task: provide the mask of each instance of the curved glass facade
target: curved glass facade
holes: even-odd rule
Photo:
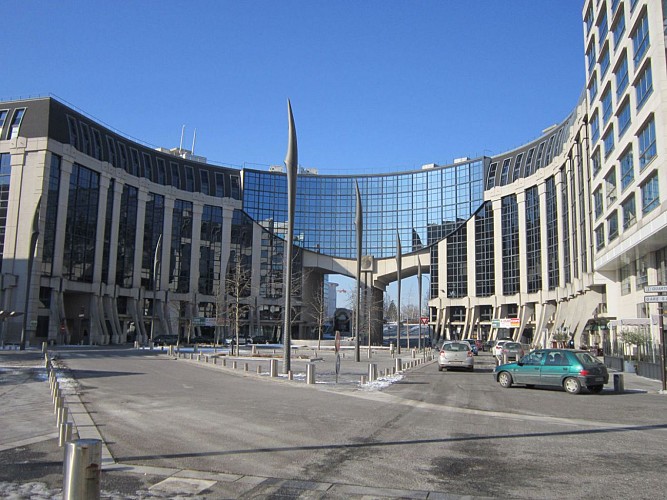
[[[418,250],[443,238],[471,217],[483,203],[484,183],[484,159],[480,159],[445,167],[437,167],[391,175],[339,176],[299,175],[297,179],[296,208],[294,238],[297,245],[309,250],[341,258],[356,258],[355,226],[356,204],[355,182],[359,184],[364,218],[363,253],[380,258],[393,257],[396,253],[396,231],[399,232],[404,253]],[[244,169],[243,174],[243,210],[257,222],[267,227],[272,224],[276,229],[287,225],[287,179],[284,173]]]

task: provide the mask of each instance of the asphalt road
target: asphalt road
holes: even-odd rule
[[[411,369],[403,379],[382,390],[342,389],[291,383],[221,370],[201,363],[130,350],[59,353],[60,360],[77,380],[79,395],[117,464],[216,473],[221,477],[261,477],[315,484],[332,483],[364,487],[503,498],[661,498],[667,488],[665,449],[667,442],[666,396],[640,392],[613,393],[608,386],[601,395],[570,395],[554,389],[501,388],[492,380],[490,356],[479,355],[475,372],[438,372],[435,363]],[[248,483],[245,491],[229,489],[228,497],[262,495]]]

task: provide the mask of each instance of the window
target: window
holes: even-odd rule
[[[641,188],[642,204],[642,213],[645,215],[649,213],[659,205],[659,193],[658,176],[656,172]]]
[[[604,248],[605,246],[605,236],[604,225],[600,225],[595,229],[596,249],[596,250],[600,250]]]
[[[224,175],[221,173],[217,173],[216,171],[215,176],[215,196],[217,197],[221,197],[221,198],[225,197],[224,182]]]
[[[614,130],[613,126],[610,126],[609,129],[603,138],[603,141],[605,153],[605,158],[608,158],[611,153],[613,152],[614,148]]]
[[[599,139],[600,133],[599,116],[597,111],[592,115],[590,123],[591,131],[591,142],[594,144]]]
[[[620,157],[621,186],[623,192],[627,187],[631,185],[634,180],[634,174],[633,151],[631,147]]]
[[[628,69],[627,56],[624,54],[616,69],[614,73],[615,74],[616,90],[617,100],[623,93],[628,85]]]
[[[656,143],[655,124],[652,117],[649,122],[645,125],[639,133],[639,163],[640,171],[644,169],[649,162],[653,159],[656,154]]]
[[[194,192],[195,183],[194,178],[193,168],[189,166],[185,166],[185,190],[189,192]]]
[[[607,228],[608,238],[609,242],[610,242],[617,238],[619,233],[618,232],[618,215],[616,210],[614,210],[607,220]]]
[[[625,18],[623,13],[621,13],[615,23],[612,27],[613,38],[614,40],[614,45],[616,48],[620,45],[623,35],[625,31]]]
[[[631,121],[629,100],[626,100],[619,109],[617,117],[618,119],[619,135],[619,139],[623,136],[624,132],[628,129]]]
[[[589,101],[592,102],[595,98],[597,96],[598,90],[597,74],[595,72],[592,77],[588,87],[589,97]]]
[[[117,164],[114,139],[110,136],[106,136],[107,142],[107,144],[108,162],[111,163],[115,168]]]
[[[102,141],[100,131],[92,127],[91,131],[92,133],[93,144],[93,148],[92,153],[93,153],[93,157],[99,160],[103,160],[102,153]]]
[[[152,181],[154,180],[153,167],[151,157],[148,153],[142,152],[143,163],[144,169],[144,177]]]
[[[643,258],[638,258],[635,263],[636,275],[636,281],[635,285],[637,290],[643,290],[644,287],[648,285],[648,275],[646,263]]]
[[[511,158],[506,158],[503,162],[501,172],[500,185],[506,185],[508,181],[509,175],[510,166],[511,162]]]
[[[91,146],[90,131],[88,126],[85,122],[80,122],[81,138],[81,151],[90,156],[91,154]]]
[[[521,166],[524,153],[519,153],[515,158],[515,159],[512,176],[512,182],[516,181],[520,176],[521,170]]]
[[[594,202],[594,208],[595,218],[598,219],[602,214],[604,209],[603,202],[603,198],[601,188],[597,188],[593,194]]]
[[[124,143],[118,142],[117,145],[118,145],[119,157],[118,155],[119,161],[119,167],[129,173],[129,166],[127,152],[126,147]]]
[[[637,107],[637,110],[642,109],[641,108],[650,94],[651,94],[653,89],[652,82],[652,72],[650,62],[642,72],[640,77],[635,86]]]
[[[22,120],[25,113],[25,108],[19,108],[14,111],[14,113],[7,138],[8,140],[14,137],[18,136],[19,131]]]
[[[602,106],[602,112],[603,124],[605,127],[612,115],[612,101],[611,90],[609,86],[603,94],[601,98]]]
[[[495,179],[496,175],[497,163],[492,163],[489,168],[487,180],[487,184],[486,188],[489,189],[495,187]]]
[[[600,172],[601,168],[601,159],[600,150],[598,147],[594,152],[591,159],[592,161],[592,172],[594,177]]]
[[[616,201],[617,197],[616,176],[615,169],[612,169],[605,178],[605,187],[607,203],[607,206],[609,206]]]
[[[608,24],[607,20],[606,9],[603,13],[602,17],[598,26],[598,34],[600,42],[601,43],[604,41],[607,35],[608,31]]]
[[[139,152],[134,148],[130,148],[131,172],[134,175],[141,177],[145,177],[142,166],[140,162]]]
[[[69,136],[69,144],[75,148],[79,149],[79,143],[77,123],[76,119],[73,116],[67,115],[67,120]]]
[[[179,165],[178,164],[174,162],[170,162],[171,170],[171,185],[179,189],[181,188],[180,175]]]
[[[201,193],[208,195],[210,194],[209,176],[209,172],[207,170],[201,169],[200,172],[200,180],[201,190],[200,188]]]
[[[240,179],[239,177],[235,175],[231,175],[230,177],[231,187],[230,192],[231,190],[231,196],[232,198],[237,200],[241,199],[240,184]]]
[[[631,285],[632,269],[630,263],[620,269],[621,293],[621,295],[626,295],[631,293]]]
[[[161,185],[166,185],[166,166],[164,160],[161,158],[156,158],[156,182]]]
[[[8,115],[8,110],[4,109],[6,110],[0,110],[0,140],[2,140],[4,130],[4,126]]]
[[[600,69],[601,78],[602,80],[605,76],[607,71],[608,71],[610,64],[610,59],[609,50],[606,48],[601,55],[600,62]]]
[[[635,67],[637,67],[642,58],[646,53],[650,45],[649,38],[647,14],[645,12],[631,36],[633,44],[634,54],[633,58],[634,58]]]
[[[589,34],[593,23],[593,10],[592,6],[589,6],[586,13],[584,21],[585,21],[586,27],[586,33]]]
[[[593,38],[588,49],[586,53],[587,62],[588,66],[588,74],[591,75],[595,66],[596,60],[595,42],[594,38]]]
[[[633,192],[621,205],[622,210],[623,214],[623,229],[625,230],[635,224],[636,220],[636,211],[635,196]]]

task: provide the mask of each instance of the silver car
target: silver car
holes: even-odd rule
[[[441,346],[438,359],[438,367],[439,371],[443,371],[444,369],[457,368],[466,369],[470,371],[474,371],[474,356],[469,343],[465,341],[445,341]]]

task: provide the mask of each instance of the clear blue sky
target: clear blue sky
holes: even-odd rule
[[[491,155],[506,151],[537,137],[543,129],[564,119],[574,107],[584,86],[584,55],[580,0],[388,0],[232,1],[26,0],[8,4],[2,9],[3,41],[0,52],[4,70],[0,83],[0,100],[52,93],[104,123],[153,146],[178,147],[183,124],[187,127],[184,147],[191,147],[194,129],[198,130],[195,152],[215,162],[241,166],[283,164],[287,140],[286,100],[291,100],[297,127],[300,165],[331,174],[412,169],[427,163],[449,164],[455,157]]]
[[[4,69],[0,84],[0,99],[52,93],[124,133],[155,146],[178,147],[183,124],[186,128],[185,146],[192,146],[192,134],[197,128],[196,153],[223,164],[283,164],[287,137],[286,99],[291,99],[298,133],[300,165],[329,173],[409,169],[433,162],[447,164],[455,157],[502,153],[534,138],[546,127],[563,120],[574,107],[584,84],[581,1],[561,0],[263,1],[111,1],[23,0],[2,8],[3,39],[0,54]]]

